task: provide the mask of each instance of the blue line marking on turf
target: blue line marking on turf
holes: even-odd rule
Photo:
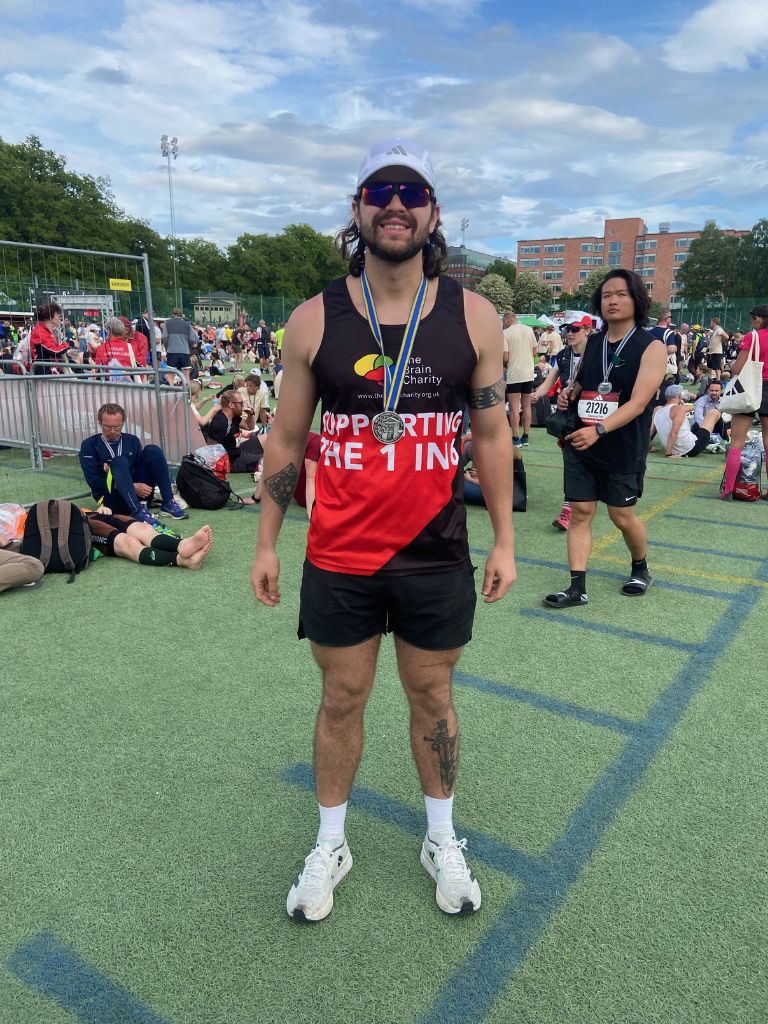
[[[31,938],[12,953],[7,962],[8,969],[22,982],[40,995],[53,1001],[84,1024],[167,1024],[166,1019],[159,1016],[146,1005],[83,960],[53,934],[43,932]]]
[[[557,699],[551,696],[457,671],[454,675],[454,682],[459,685],[463,685],[510,700],[530,705],[539,709],[581,721],[589,725],[613,730],[628,735],[634,735],[643,727],[640,723]]]
[[[491,867],[527,882],[538,878],[540,871],[538,859],[501,841],[457,824],[456,831],[470,843],[473,855]],[[395,826],[412,835],[423,837],[426,822],[424,809],[418,811],[406,804],[384,796],[371,789],[354,785],[350,797],[353,808]],[[283,780],[302,789],[314,791],[314,778],[311,766],[307,764],[297,764],[282,773]]]
[[[680,514],[666,513],[665,519],[673,519],[696,523],[705,526],[723,527],[727,530],[736,529],[748,529],[766,532],[768,529],[768,525],[761,525],[749,523],[737,522],[731,522],[706,518],[691,516]]]
[[[738,554],[720,550],[689,546],[657,541],[649,541],[649,546],[680,551],[693,554],[702,554],[715,557],[720,557],[730,559],[763,562],[763,556],[754,555]]]
[[[562,611],[549,611],[542,609],[522,608],[519,613],[527,617],[540,618],[561,624],[565,623],[584,630],[605,634],[612,637],[636,641],[691,653],[697,651],[699,645],[679,640],[675,638],[643,633],[579,618],[573,615],[564,617]]]

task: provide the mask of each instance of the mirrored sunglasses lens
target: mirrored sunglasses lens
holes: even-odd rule
[[[407,209],[412,209],[427,206],[431,199],[429,187],[416,184],[393,184],[387,183],[362,188],[361,193],[362,201],[367,205],[384,208],[388,205],[396,191],[402,205]]]

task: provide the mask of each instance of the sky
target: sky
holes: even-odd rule
[[[759,0],[651,0],[635,5],[597,0],[520,4],[488,0],[208,0],[101,0],[0,0],[0,137],[12,143],[34,134],[79,173],[109,177],[118,206],[170,235],[167,165],[160,152],[161,134],[178,137],[179,155],[172,167],[178,235],[201,236],[225,247],[243,233],[277,233],[287,224],[304,223],[332,235],[346,222],[361,157],[371,144],[391,138],[415,138],[429,149],[435,169],[444,230],[450,245],[461,243],[461,220],[467,218],[466,246],[514,258],[518,239],[602,234],[605,217],[641,216],[653,232],[665,221],[673,231],[701,228],[708,219],[725,228],[749,228],[768,212],[768,4]]]

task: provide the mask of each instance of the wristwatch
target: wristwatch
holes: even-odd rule
[[[603,424],[597,421],[594,425],[598,438],[604,436],[607,432]]]

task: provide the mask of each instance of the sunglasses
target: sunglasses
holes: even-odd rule
[[[567,333],[576,333],[585,329],[585,325],[581,325],[569,324],[571,325],[566,325],[565,329]]]
[[[431,188],[423,183],[411,182],[403,183],[376,183],[370,186],[365,186],[361,188],[359,197],[364,204],[384,209],[388,206],[394,195],[397,195],[404,208],[408,210],[425,207],[436,198]]]

